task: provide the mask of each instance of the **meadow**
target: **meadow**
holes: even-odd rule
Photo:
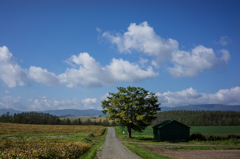
[[[190,134],[197,133],[207,133],[218,134],[235,133],[240,133],[240,126],[191,126],[190,130]],[[132,133],[133,136],[138,136],[153,137],[153,131],[152,126],[148,126],[143,132],[138,132],[133,130]],[[127,136],[127,127],[123,128],[119,126],[120,127],[116,127],[116,131],[117,133],[122,135],[123,136]]]
[[[93,158],[96,154],[97,151],[99,151],[103,144],[104,138],[106,134],[106,128],[102,126],[91,126],[59,125],[45,125],[23,124],[0,123],[0,158],[57,158],[61,159],[68,158]]]
[[[224,140],[235,139],[239,139],[240,137],[240,126],[191,126],[190,131],[190,137],[195,136],[192,134],[197,134],[197,135],[196,139],[192,139],[194,140],[211,141]],[[127,136],[128,136],[127,127],[123,128],[119,126],[115,128],[116,132],[117,135],[120,139],[125,140],[140,142],[153,142],[153,131],[152,126],[148,126],[143,132],[139,132],[132,130],[132,135],[133,139],[128,139]],[[236,142],[240,143],[240,141],[236,140],[235,142]]]

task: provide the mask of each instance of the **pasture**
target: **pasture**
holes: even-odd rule
[[[195,142],[194,140],[198,140],[202,142],[205,141],[210,144],[224,144],[228,145],[235,144],[240,144],[240,140],[238,139],[240,135],[240,126],[192,126],[190,130],[190,134],[201,133],[202,135],[196,137],[203,139],[195,139],[191,141],[191,142]],[[123,128],[119,126],[114,129],[116,129],[116,133],[119,138],[123,140],[138,142],[157,142],[153,140],[153,131],[152,126],[147,127],[143,132],[137,132],[133,130],[132,131],[132,139],[128,139],[128,135],[127,128]]]
[[[240,133],[240,126],[191,126],[190,130],[190,134],[195,133],[206,133],[217,134],[236,133]],[[136,136],[153,137],[153,131],[152,126],[148,126],[143,132],[139,132],[132,130],[132,136],[134,137]],[[116,128],[116,132],[121,135],[123,136],[127,136],[128,135],[127,128],[123,128],[119,126],[117,127]]]

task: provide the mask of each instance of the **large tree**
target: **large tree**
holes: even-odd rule
[[[132,87],[128,86],[127,88],[122,87],[118,87],[116,88],[120,91],[117,93],[109,93],[107,99],[102,101],[102,105],[103,111],[101,111],[105,114],[108,114],[108,119],[113,120],[115,120],[120,125],[124,127],[127,126],[128,132],[128,137],[131,138],[131,131],[132,129],[136,131],[142,132],[145,128],[151,124],[151,121],[155,119],[156,117],[154,116],[160,108],[160,103],[158,103],[158,99],[155,95],[154,93],[151,93],[143,88],[137,87]]]

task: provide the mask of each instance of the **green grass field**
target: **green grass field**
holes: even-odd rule
[[[240,126],[192,126],[190,129],[190,134],[199,132],[200,133],[208,133],[217,134],[234,133],[240,133]],[[132,131],[132,136],[135,137],[153,137],[153,131],[152,126],[148,126],[143,132]],[[119,127],[116,128],[116,132],[120,135],[125,137],[126,136],[128,135],[127,128],[123,128],[119,126]]]
[[[192,126],[190,130],[190,134],[199,132],[200,133],[207,133],[218,134],[233,133],[240,133],[240,126]]]
[[[139,132],[132,130],[132,139],[127,139],[128,135],[127,128],[123,128],[119,126],[117,126],[115,130],[117,135],[120,139],[125,140],[140,142],[152,142],[153,138],[153,131],[152,126],[147,127],[143,132]],[[218,135],[229,134],[240,134],[240,126],[192,126],[190,130],[190,134],[197,133],[205,133]]]

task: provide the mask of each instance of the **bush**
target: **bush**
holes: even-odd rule
[[[236,140],[240,139],[240,135],[238,134],[219,134],[203,133],[204,134],[200,133],[194,133],[190,135],[190,140],[206,141],[212,141],[227,140]]]
[[[197,140],[202,141],[206,141],[206,139],[204,135],[200,133],[194,133],[190,135],[190,140]]]

